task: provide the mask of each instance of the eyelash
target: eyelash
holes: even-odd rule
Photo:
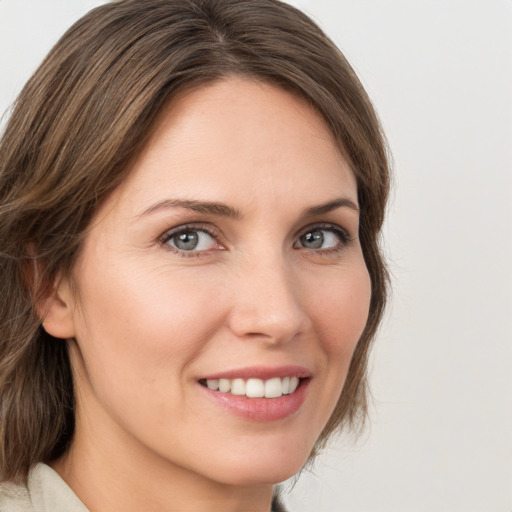
[[[192,257],[200,257],[211,251],[209,250],[195,250],[185,251],[172,246],[168,242],[174,237],[182,233],[189,232],[201,232],[205,233],[214,239],[217,244],[222,245],[222,243],[218,240],[222,238],[220,231],[210,224],[199,224],[189,224],[181,225],[165,232],[159,239],[160,242],[164,248],[176,254],[181,257],[187,258]]]
[[[203,250],[195,250],[185,251],[172,246],[168,243],[172,238],[182,233],[188,232],[201,232],[205,233],[214,239],[216,243],[222,246],[222,241],[218,240],[222,238],[220,231],[210,224],[184,224],[167,231],[159,237],[159,241],[164,248],[184,258],[195,257],[200,257],[210,253],[211,249]],[[347,246],[354,240],[346,230],[335,224],[323,223],[310,225],[303,229],[295,236],[294,249],[308,249],[307,247],[296,247],[295,244],[305,235],[316,230],[333,233],[339,238],[339,242],[335,247],[322,249],[309,249],[318,255],[328,255],[342,251]],[[216,248],[212,250],[220,250]]]
[[[313,224],[303,229],[295,238],[298,240],[305,235],[316,230],[328,232],[335,234],[339,238],[339,243],[335,246],[331,248],[319,249],[311,249],[315,254],[328,256],[333,253],[338,253],[347,247],[353,240],[348,231],[335,224],[325,223],[318,224]]]

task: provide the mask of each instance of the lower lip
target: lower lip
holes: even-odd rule
[[[294,393],[276,398],[249,398],[244,395],[235,395],[212,390],[199,384],[198,384],[208,397],[218,405],[243,418],[257,422],[267,422],[280,420],[289,417],[299,410],[306,398],[308,387],[311,379],[302,379]]]

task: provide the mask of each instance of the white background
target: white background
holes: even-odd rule
[[[395,160],[395,182],[386,231],[386,246],[394,279],[393,300],[377,343],[370,369],[374,399],[371,426],[357,443],[347,437],[339,440],[317,464],[312,472],[305,472],[287,499],[292,512],[512,512],[512,57],[512,0],[299,0],[294,3],[316,18],[349,58],[367,88],[382,119]],[[0,112],[6,110],[27,78],[55,41],[74,20],[100,2],[89,0],[0,0]]]

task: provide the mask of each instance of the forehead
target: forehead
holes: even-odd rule
[[[118,195],[135,207],[137,203],[160,200],[162,194],[181,195],[190,198],[231,202],[249,197],[266,196],[269,202],[285,196],[291,200],[306,193],[312,203],[325,201],[325,195],[352,195],[352,199],[357,203],[357,187],[353,172],[341,153],[336,141],[320,114],[302,99],[281,88],[266,83],[240,79],[229,79],[200,87],[179,95],[163,110],[146,145],[132,164],[128,178],[121,186]]]

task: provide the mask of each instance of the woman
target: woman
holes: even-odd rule
[[[273,486],[296,473],[344,425],[354,429],[365,416],[365,370],[370,345],[383,312],[387,277],[378,245],[389,181],[385,148],[376,115],[358,79],[342,55],[312,21],[293,7],[274,0],[124,0],[92,10],[65,34],[20,94],[0,146],[0,226],[2,283],[0,355],[2,510],[114,510],[267,511],[271,506]]]

